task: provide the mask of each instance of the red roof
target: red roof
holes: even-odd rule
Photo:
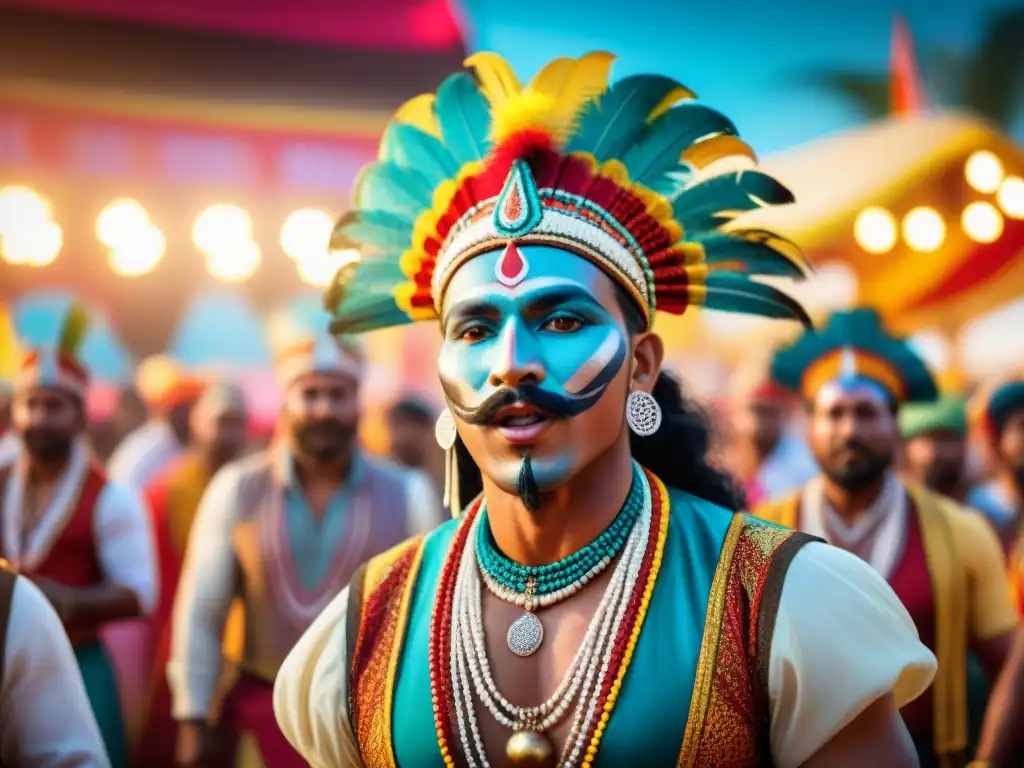
[[[301,0],[217,0],[144,0],[14,0],[6,4],[42,11],[63,12],[120,21],[145,23],[158,26],[187,28],[219,33],[248,35],[293,41],[342,46],[424,51],[446,49],[460,43],[460,32],[447,0]]]

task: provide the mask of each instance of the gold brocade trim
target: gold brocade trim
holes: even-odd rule
[[[681,750],[677,763],[680,768],[689,768],[696,765],[700,736],[703,730],[710,704],[715,676],[719,642],[726,604],[726,592],[733,559],[743,528],[745,516],[741,513],[734,513],[726,535],[711,586],[702,642],[699,654],[690,709]]]
[[[394,749],[392,722],[395,683],[397,676],[398,666],[404,642],[414,590],[425,547],[421,545],[417,547],[413,560],[406,575],[394,631],[384,692],[384,715],[386,732],[389,736],[388,745],[389,768],[397,766]]]
[[[968,726],[966,682],[967,626],[966,586],[961,561],[946,510],[938,498],[922,489],[907,485],[906,489],[919,522],[926,563],[931,581],[935,610],[935,654],[938,661],[938,669],[932,685],[933,721],[933,748],[938,756],[959,752],[968,746]]]

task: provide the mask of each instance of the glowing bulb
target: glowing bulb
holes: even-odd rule
[[[854,226],[854,235],[857,242],[863,250],[873,254],[883,254],[891,250],[896,243],[898,234],[896,221],[890,212],[880,207],[869,207],[860,212]]]
[[[226,282],[242,282],[250,278],[255,272],[259,265],[261,256],[259,246],[251,240],[232,247],[209,252],[207,256],[207,268],[210,274],[217,279]]]
[[[161,231],[152,224],[132,233],[131,238],[124,238],[117,246],[112,248],[109,259],[111,268],[115,273],[124,276],[140,276],[152,272],[163,258],[166,248],[166,241]]]
[[[49,202],[30,188],[21,186],[10,186],[0,189],[0,235],[12,234],[15,230],[32,229],[37,225],[41,225],[50,219],[51,209]]]
[[[41,267],[51,264],[60,253],[63,243],[63,233],[61,227],[54,222],[46,220],[29,226],[22,226],[5,234],[2,239],[2,256],[7,263]]]
[[[1012,176],[1004,179],[997,193],[997,202],[1007,216],[1016,219],[1024,219],[1024,178]]]
[[[251,217],[242,209],[231,204],[217,204],[209,207],[197,216],[192,229],[193,240],[198,249],[208,254],[226,251],[235,252],[246,247],[245,244],[251,241],[253,232]]]
[[[965,177],[969,185],[978,191],[986,194],[995,192],[999,187],[1004,175],[1004,170],[1002,162],[992,151],[982,150],[974,153],[969,157],[965,165]]]
[[[141,204],[131,199],[120,199],[112,202],[98,215],[96,228],[97,236],[101,243],[111,248],[118,248],[129,242],[140,232],[145,231],[150,224],[149,214]]]
[[[282,227],[280,242],[283,250],[289,257],[297,261],[306,258],[321,258],[326,256],[329,248],[330,237],[334,226],[334,219],[324,211],[312,209],[302,209],[294,212],[287,217]]]
[[[961,225],[965,233],[972,239],[980,243],[992,243],[999,238],[1003,230],[1003,218],[997,209],[988,202],[978,201],[965,206],[961,219]]]
[[[936,210],[926,207],[919,207],[910,211],[904,218],[902,224],[902,234],[909,247],[918,252],[931,252],[936,250],[944,243],[946,232],[945,222]]]
[[[359,251],[353,250],[338,250],[316,257],[309,257],[298,260],[298,270],[300,278],[305,282],[315,287],[326,287],[330,285],[339,269],[360,259]]]

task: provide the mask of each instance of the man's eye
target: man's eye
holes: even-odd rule
[[[581,321],[575,318],[567,316],[559,316],[550,319],[544,326],[544,329],[558,333],[571,333],[580,329],[583,325]]]
[[[475,342],[480,341],[488,337],[490,331],[484,326],[480,325],[468,326],[460,332],[459,339],[469,342]]]

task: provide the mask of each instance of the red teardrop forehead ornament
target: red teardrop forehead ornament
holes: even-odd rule
[[[525,279],[529,270],[529,265],[525,257],[519,249],[514,241],[509,241],[502,255],[495,264],[495,273],[499,282],[508,287],[515,287]]]

